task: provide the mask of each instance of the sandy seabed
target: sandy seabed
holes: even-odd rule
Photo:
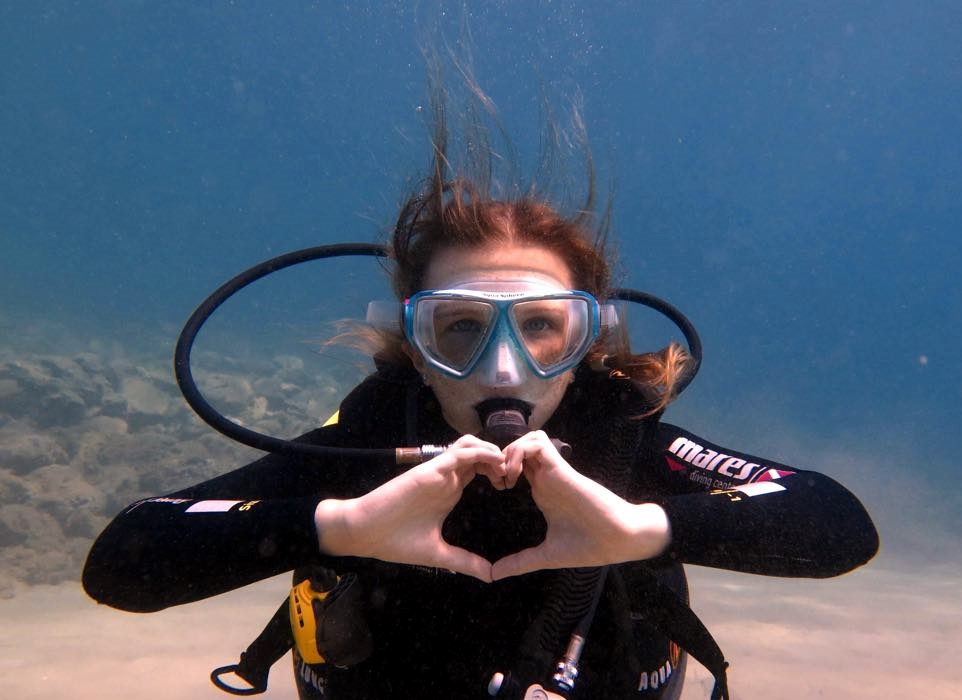
[[[225,471],[257,455],[215,435],[185,408],[170,377],[169,352],[147,355],[100,341],[58,337],[49,329],[21,329],[21,347],[0,347],[0,699],[11,700],[50,698],[172,700],[228,697],[206,679],[212,668],[235,662],[287,595],[286,575],[215,598],[149,615],[125,613],[94,604],[75,582],[92,539],[123,506],[143,496],[165,493]],[[715,636],[729,660],[732,695],[739,700],[834,698],[922,698],[934,700],[962,699],[962,666],[955,657],[962,638],[962,561],[959,550],[957,501],[899,475],[898,465],[911,462],[911,456],[853,455],[827,449],[812,461],[858,489],[891,549],[866,567],[844,577],[822,581],[757,577],[690,567],[693,607]],[[344,376],[319,376],[303,358],[279,353],[252,365],[249,358],[220,354],[201,358],[206,392],[237,419],[279,435],[293,435],[327,416],[349,385]],[[266,698],[294,700],[289,658],[276,664]],[[708,699],[713,679],[694,662],[689,667],[684,700]]]
[[[891,698],[957,700],[962,692],[962,669],[957,659],[957,646],[962,637],[962,572],[901,572],[872,566],[844,577],[825,581],[770,579],[691,568],[694,606],[718,640],[731,664],[731,687],[735,700],[800,700],[814,698]],[[0,696],[8,700],[31,700],[44,698],[176,700],[230,697],[213,687],[207,677],[212,668],[231,663],[262,628],[286,593],[288,578],[281,576],[217,598],[148,615],[125,613],[94,604],[75,584],[28,587],[0,603],[0,658]],[[274,665],[266,698],[296,699],[288,657]],[[683,700],[707,700],[713,683],[707,671],[690,663]]]

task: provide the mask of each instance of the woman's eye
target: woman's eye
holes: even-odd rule
[[[523,330],[526,332],[545,332],[550,330],[554,327],[549,319],[542,317],[535,317],[533,318],[526,319],[523,325]]]
[[[481,328],[480,324],[478,321],[471,319],[459,319],[449,324],[448,329],[449,332],[465,333],[480,332]]]

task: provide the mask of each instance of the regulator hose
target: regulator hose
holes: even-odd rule
[[[270,274],[298,264],[328,258],[350,256],[389,257],[387,246],[368,243],[340,243],[306,248],[287,253],[262,262],[237,275],[219,287],[199,305],[189,318],[179,336],[174,352],[174,373],[179,388],[187,403],[203,421],[222,434],[242,444],[267,452],[292,453],[326,457],[337,456],[367,459],[400,459],[396,448],[352,448],[321,445],[279,438],[254,431],[231,420],[214,408],[201,393],[194,379],[191,366],[191,352],[197,335],[209,318],[227,299],[254,282]],[[678,382],[676,393],[680,393],[692,380],[700,367],[702,356],[702,344],[693,324],[676,308],[667,302],[648,293],[626,288],[613,289],[609,298],[637,303],[649,307],[667,317],[680,329],[685,338],[692,360],[686,373]],[[433,451],[440,448],[428,445]],[[425,456],[435,454],[430,450]]]
[[[220,433],[242,444],[268,452],[292,452],[325,457],[348,454],[353,457],[379,459],[394,458],[395,449],[343,448],[290,441],[260,433],[233,422],[212,406],[201,393],[195,382],[191,368],[191,351],[198,332],[210,317],[227,299],[254,282],[274,272],[302,263],[331,257],[358,256],[387,257],[388,252],[385,246],[363,243],[344,243],[302,249],[266,260],[235,276],[212,293],[192,314],[182,330],[175,348],[174,367],[176,381],[186,401],[199,417]]]

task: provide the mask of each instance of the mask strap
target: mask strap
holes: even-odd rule
[[[366,322],[373,327],[379,330],[394,332],[401,332],[401,315],[403,311],[403,305],[396,301],[380,300],[375,300],[368,303],[366,315]]]

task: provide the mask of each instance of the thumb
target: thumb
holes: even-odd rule
[[[493,581],[524,574],[550,567],[546,567],[542,546],[536,546],[505,556],[494,563],[491,568],[491,575]]]
[[[472,576],[486,583],[490,583],[492,579],[492,566],[489,561],[465,549],[456,547],[446,547],[443,553],[438,565],[460,573]]]

